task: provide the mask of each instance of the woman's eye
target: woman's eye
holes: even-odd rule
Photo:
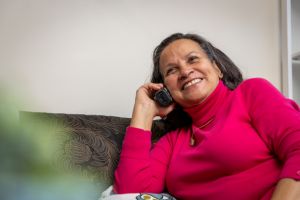
[[[192,56],[188,58],[188,63],[194,63],[198,61],[198,57],[196,56]]]
[[[176,69],[174,68],[170,68],[166,71],[166,75],[168,75],[172,74],[176,72]]]

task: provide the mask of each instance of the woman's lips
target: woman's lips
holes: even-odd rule
[[[189,81],[182,86],[182,90],[184,90],[189,87],[202,81],[204,79],[200,78],[195,78],[197,79],[192,79],[194,80]]]

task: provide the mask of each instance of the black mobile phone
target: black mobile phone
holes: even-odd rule
[[[156,92],[155,91],[154,99],[160,106],[165,107],[166,107],[172,104],[173,102],[173,100],[169,92],[166,87],[165,87],[161,89]]]

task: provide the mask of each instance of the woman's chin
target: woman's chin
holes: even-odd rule
[[[185,108],[188,108],[193,107],[198,105],[202,102],[203,102],[204,99],[198,98],[195,99],[195,98],[191,99],[186,100],[180,104]]]

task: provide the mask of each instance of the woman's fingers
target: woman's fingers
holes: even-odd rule
[[[143,85],[144,87],[154,90],[158,90],[162,88],[163,86],[163,84],[161,83],[147,83]]]
[[[146,112],[153,116],[153,117],[157,116],[164,117],[169,113],[175,108],[175,103],[174,103],[167,107],[163,107],[153,100],[154,93],[164,87],[163,84],[159,83],[147,83],[143,85],[138,89],[136,95],[135,108],[136,112],[138,108],[139,112]]]
[[[154,83],[148,83],[141,86],[141,88],[145,89],[147,92],[149,97],[150,97],[154,94],[153,93],[162,88],[163,88],[163,84],[159,83],[160,84]]]
[[[153,96],[156,91],[162,88],[163,88],[163,84],[159,83],[158,84],[156,83],[149,83],[142,85],[137,91],[137,97],[141,97],[140,98],[145,100],[145,96],[146,96],[150,99],[153,100]]]

